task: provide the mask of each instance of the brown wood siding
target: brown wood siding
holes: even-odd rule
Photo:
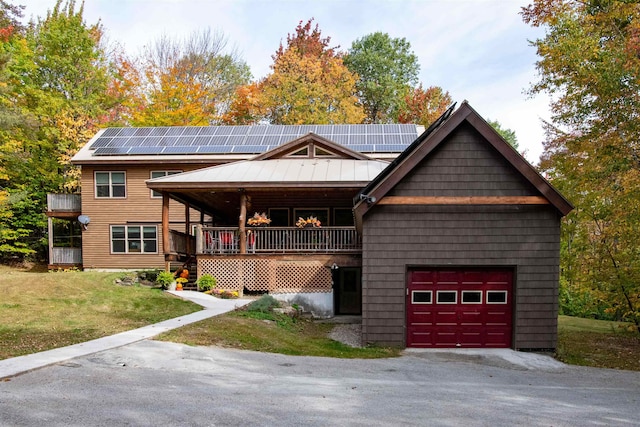
[[[464,124],[454,131],[420,166],[412,171],[386,195],[391,196],[531,196],[540,195],[533,185],[523,179],[519,173],[496,151],[487,143],[483,143],[479,133],[468,124]]]
[[[150,171],[175,170],[187,171],[199,168],[203,166],[193,165],[162,164],[149,166],[113,165],[96,167],[83,165],[81,178],[82,192],[82,214],[90,216],[91,222],[83,234],[83,267],[89,269],[124,269],[147,268],[164,268],[161,222],[162,198],[152,198],[150,190],[146,186],[145,181],[150,179]],[[158,235],[158,254],[111,254],[110,225],[157,225]],[[94,171],[126,171],[126,199],[95,198]],[[171,229],[184,232],[185,210],[184,205],[171,200],[170,207]],[[190,215],[192,223],[197,223],[200,219],[200,213],[192,209]]]
[[[509,267],[514,269],[514,347],[520,349],[547,349],[556,347],[557,333],[560,227],[560,217],[557,210],[549,205],[476,206],[376,205],[363,217],[363,341],[386,345],[405,346],[405,295],[407,270],[411,267]],[[397,196],[539,196],[539,192],[527,181],[468,124],[463,124],[453,131],[441,145],[397,184],[388,194]]]

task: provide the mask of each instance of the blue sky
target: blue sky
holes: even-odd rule
[[[300,22],[314,17],[324,36],[330,36],[333,44],[346,51],[355,39],[377,31],[385,32],[394,37],[404,37],[409,41],[421,65],[420,80],[425,87],[436,85],[448,91],[456,102],[466,100],[485,118],[499,121],[502,125],[515,131],[521,148],[527,150],[526,158],[536,163],[542,150],[543,133],[540,119],[549,119],[548,98],[544,96],[528,97],[524,92],[536,78],[535,62],[537,57],[529,42],[543,35],[541,30],[531,28],[522,22],[518,11],[529,2],[514,0],[370,0],[138,0],[85,0],[85,20],[90,24],[101,20],[110,41],[119,43],[133,55],[162,34],[182,38],[197,30],[208,28],[221,31],[228,37],[230,47],[235,48],[250,67],[255,79],[268,74],[272,54]],[[16,0],[17,4],[26,3],[25,14],[27,18],[46,15],[47,10],[53,7],[55,0]]]

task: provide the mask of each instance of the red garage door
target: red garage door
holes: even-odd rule
[[[511,347],[512,324],[512,293],[513,273],[508,270],[454,270],[434,269],[409,271],[407,291],[407,347],[492,347],[507,348]]]

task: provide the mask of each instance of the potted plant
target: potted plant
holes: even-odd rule
[[[203,274],[196,282],[198,290],[199,291],[204,292],[209,291],[215,288],[216,286],[216,279],[212,276],[208,274]]]
[[[161,289],[165,290],[170,289],[171,285],[174,283],[175,279],[173,274],[167,271],[163,271],[157,274],[156,278],[155,283],[161,287]]]
[[[247,220],[247,224],[251,226],[260,227],[260,226],[264,227],[270,224],[272,220],[267,217],[266,213],[260,213],[256,212],[253,216]]]
[[[300,216],[297,222],[296,221],[296,226],[300,228],[317,228],[321,227],[321,222],[317,219],[319,218],[312,216],[310,216],[305,219],[301,217]]]

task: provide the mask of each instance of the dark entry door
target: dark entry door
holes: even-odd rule
[[[340,267],[334,272],[335,288],[335,300],[336,314],[349,315],[357,315],[361,314],[362,287],[361,284],[361,268],[351,267]]]
[[[492,347],[507,348],[511,347],[512,326],[512,302],[513,274],[511,270],[455,270],[431,269],[409,271],[406,302],[407,312],[407,347]]]

